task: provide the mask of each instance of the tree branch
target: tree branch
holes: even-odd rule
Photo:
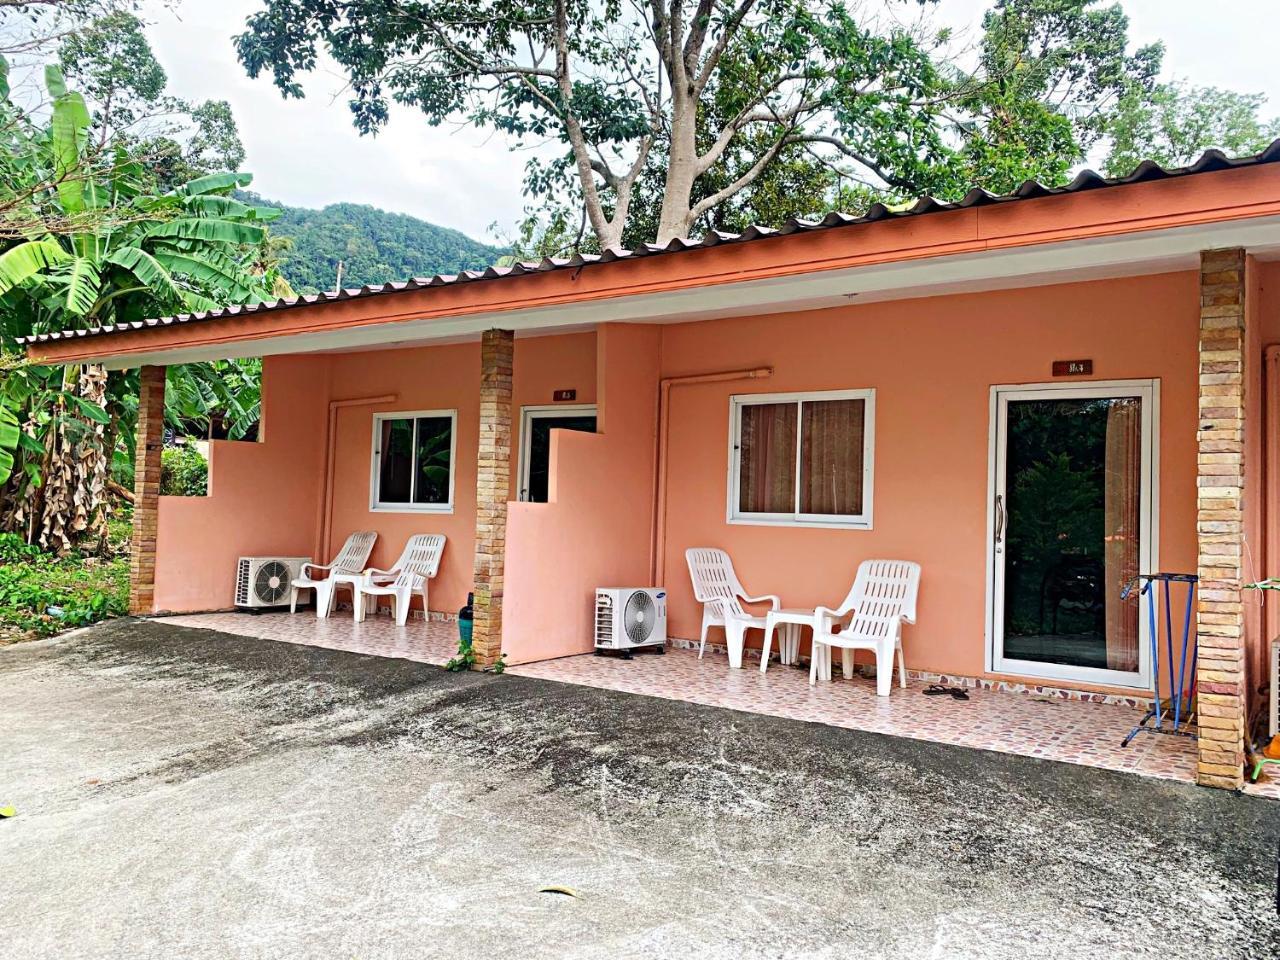
[[[702,64],[694,83],[695,96],[700,96],[707,85],[718,64],[732,39],[736,34],[744,19],[755,5],[758,0],[743,0],[726,20],[724,27],[714,46]]]
[[[753,112],[761,101],[757,99],[745,106],[739,114],[727,123],[714,143],[697,159],[695,167],[696,173],[700,175],[712,167],[722,156],[742,128],[753,123],[770,123],[788,126],[789,130],[795,128],[801,115],[815,111],[821,106],[817,101],[803,101],[784,111]]]
[[[686,76],[694,76],[698,60],[710,26],[711,14],[714,8],[714,0],[698,0],[698,4],[693,14],[690,26],[683,48],[683,57]]]
[[[688,219],[691,225],[703,214],[729,199],[754,182],[789,141],[789,134],[780,138],[741,176],[725,187],[694,205],[690,211]]]
[[[787,142],[793,144],[815,144],[819,143],[833,147],[841,153],[865,167],[887,184],[909,190],[914,186],[910,180],[889,173],[880,165],[867,156],[852,148],[844,141],[834,136],[815,134],[799,134],[788,136]]]
[[[577,168],[585,206],[594,231],[603,246],[615,245],[618,239],[605,213],[594,177],[594,170],[584,132],[572,109],[572,84],[569,71],[568,38],[568,21],[566,0],[556,0],[554,37],[557,81],[564,106],[563,119]]]

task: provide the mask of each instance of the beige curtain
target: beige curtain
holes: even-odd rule
[[[1139,613],[1136,592],[1123,602],[1120,597],[1123,586],[1137,575],[1140,554],[1141,402],[1138,398],[1121,398],[1112,401],[1109,409],[1105,451],[1104,515],[1104,545],[1107,667],[1114,670],[1136,671],[1138,667]]]
[[[739,511],[749,513],[792,513],[795,508],[795,473],[797,409],[795,403],[749,404],[741,408]]]
[[[802,407],[800,505],[801,513],[828,515],[856,515],[863,513],[863,443],[865,412],[865,401],[860,398],[805,403]]]

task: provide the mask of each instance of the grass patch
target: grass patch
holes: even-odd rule
[[[71,555],[58,557],[26,544],[20,536],[0,533],[0,644],[42,637],[126,613],[128,601],[128,520],[121,518],[111,522],[107,547],[103,555]]]

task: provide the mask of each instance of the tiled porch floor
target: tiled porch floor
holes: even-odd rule
[[[349,611],[339,612],[330,618],[318,619],[311,610],[296,614],[282,613],[253,614],[225,612],[164,617],[164,623],[298,644],[443,665],[456,654],[458,645],[457,622],[412,620],[403,628],[397,627],[393,618],[383,615],[368,618],[362,623],[356,623]]]
[[[669,649],[665,656],[639,654],[632,660],[586,655],[511,667],[509,673],[868,731],[1074,763],[1191,782],[1194,778],[1195,742],[1184,738],[1141,734],[1125,749],[1119,743],[1141,717],[1141,711],[1122,705],[1059,699],[1009,692],[971,688],[969,701],[922,696],[923,682],[911,681],[905,691],[895,686],[890,698],[877,698],[871,679],[842,679],[837,665],[835,682],[809,687],[807,670],[772,664],[764,676],[748,658],[744,670],[731,671],[723,654],[709,653],[700,663],[694,650]],[[217,613],[166,618],[171,624],[442,665],[456,652],[456,623],[412,621],[401,629],[386,615],[356,625],[348,612],[320,621],[309,612],[296,615]],[[1250,793],[1280,799],[1280,775],[1245,788]]]

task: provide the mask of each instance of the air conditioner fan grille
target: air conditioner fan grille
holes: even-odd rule
[[[289,592],[291,575],[288,565],[278,560],[270,560],[258,567],[254,579],[254,593],[260,602],[267,605],[280,604]]]

